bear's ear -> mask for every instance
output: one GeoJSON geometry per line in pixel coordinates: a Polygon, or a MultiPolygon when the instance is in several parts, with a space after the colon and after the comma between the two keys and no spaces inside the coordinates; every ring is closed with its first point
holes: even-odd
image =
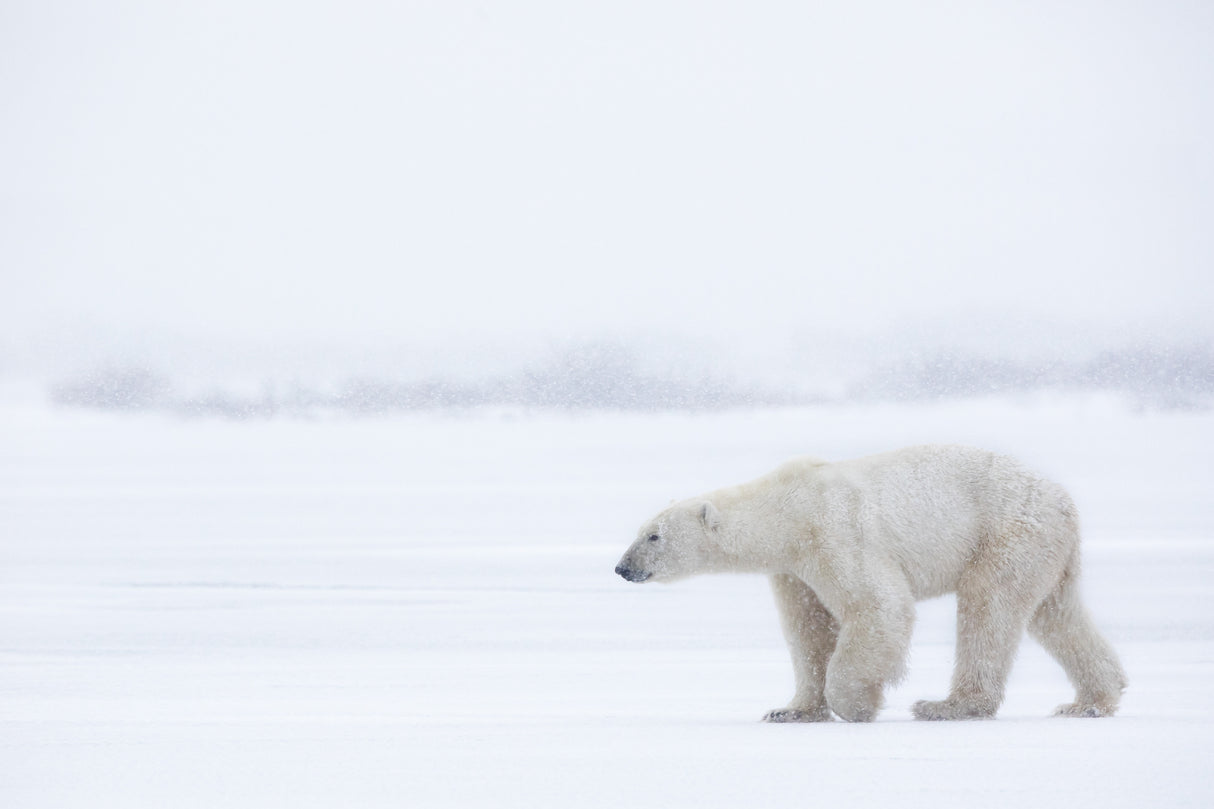
{"type": "Polygon", "coordinates": [[[710,501],[703,502],[700,512],[700,518],[705,527],[711,530],[715,530],[720,527],[721,519],[720,514],[714,505],[710,501]]]}

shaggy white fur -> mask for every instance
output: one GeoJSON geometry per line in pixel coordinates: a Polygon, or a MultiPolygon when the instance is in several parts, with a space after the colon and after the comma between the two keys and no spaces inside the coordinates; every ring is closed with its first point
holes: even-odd
{"type": "Polygon", "coordinates": [[[676,503],[645,524],[615,570],[629,581],[667,581],[706,572],[756,572],[769,574],[794,666],[796,693],[787,707],[767,713],[766,722],[829,721],[832,713],[848,721],[872,721],[882,706],[884,688],[903,676],[917,601],[955,591],[958,611],[956,665],[948,698],[914,704],[914,717],[929,720],[987,718],[997,713],[1016,650],[1026,628],[1063,667],[1078,695],[1056,712],[1069,716],[1108,716],[1114,713],[1127,680],[1114,651],[1095,629],[1078,596],[1079,534],[1075,507],[1062,487],[1029,473],[1013,459],[974,448],[932,445],[838,463],[798,458],[754,481],[676,503]]]}

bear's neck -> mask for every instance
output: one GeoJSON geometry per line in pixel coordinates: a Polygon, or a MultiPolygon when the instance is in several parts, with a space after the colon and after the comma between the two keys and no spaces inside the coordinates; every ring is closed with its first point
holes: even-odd
{"type": "Polygon", "coordinates": [[[762,573],[788,572],[797,565],[799,555],[797,538],[804,534],[807,540],[811,529],[811,498],[804,481],[799,481],[791,476],[774,474],[752,482],[719,490],[709,496],[721,514],[722,549],[729,555],[733,570],[762,573]]]}

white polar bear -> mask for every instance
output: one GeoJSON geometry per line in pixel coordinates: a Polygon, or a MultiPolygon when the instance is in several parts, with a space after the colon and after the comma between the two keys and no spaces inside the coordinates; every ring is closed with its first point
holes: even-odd
{"type": "Polygon", "coordinates": [[[883,704],[883,689],[903,676],[917,601],[955,591],[958,609],[956,663],[949,698],[915,703],[912,713],[920,720],[991,718],[998,710],[1016,650],[1026,628],[1064,668],[1078,695],[1056,712],[1069,716],[1111,716],[1116,710],[1127,679],[1113,649],[1097,632],[1078,596],[1079,538],[1076,509],[1063,488],[1031,474],[1012,459],[970,447],[924,446],[838,463],[797,459],[754,481],[676,503],[646,524],[615,570],[628,581],[666,581],[706,572],[755,572],[769,574],[795,670],[796,694],[786,708],[767,713],[766,722],[829,721],[832,712],[847,721],[872,721],[883,704]]]}

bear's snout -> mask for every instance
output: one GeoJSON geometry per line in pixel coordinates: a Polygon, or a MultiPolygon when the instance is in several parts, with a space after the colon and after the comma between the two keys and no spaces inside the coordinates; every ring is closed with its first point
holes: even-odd
{"type": "Polygon", "coordinates": [[[632,582],[642,582],[649,578],[651,574],[647,572],[634,570],[624,562],[620,562],[615,569],[615,573],[619,575],[626,580],[632,582]]]}

